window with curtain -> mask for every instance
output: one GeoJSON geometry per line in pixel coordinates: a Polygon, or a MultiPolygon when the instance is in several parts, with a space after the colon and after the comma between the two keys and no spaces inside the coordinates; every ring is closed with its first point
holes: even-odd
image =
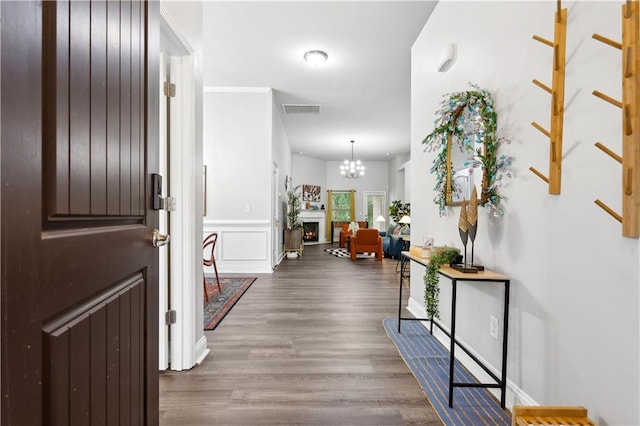
{"type": "Polygon", "coordinates": [[[348,191],[333,191],[332,196],[332,221],[351,221],[350,213],[351,209],[350,192],[348,191]]]}

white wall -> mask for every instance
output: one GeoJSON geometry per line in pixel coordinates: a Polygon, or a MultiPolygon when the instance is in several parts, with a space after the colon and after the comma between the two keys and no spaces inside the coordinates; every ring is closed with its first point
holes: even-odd
{"type": "Polygon", "coordinates": [[[340,175],[340,169],[341,161],[327,161],[299,155],[293,155],[293,186],[300,184],[321,185],[321,204],[327,205],[327,190],[343,191],[356,189],[356,218],[362,221],[366,212],[363,206],[363,191],[386,191],[388,201],[388,178],[390,173],[389,162],[385,161],[364,161],[366,172],[364,177],[356,179],[347,179],[340,175]]]}
{"type": "Polygon", "coordinates": [[[272,154],[273,162],[278,168],[277,198],[278,220],[277,228],[275,234],[277,249],[277,259],[279,260],[284,254],[283,228],[285,230],[286,222],[283,207],[287,202],[287,197],[285,187],[285,178],[292,175],[292,168],[291,151],[288,139],[283,124],[279,106],[278,106],[274,97],[272,100],[272,154]]]}
{"type": "Polygon", "coordinates": [[[234,90],[205,88],[204,101],[204,163],[207,167],[207,215],[204,220],[204,232],[219,231],[219,238],[216,248],[216,262],[220,272],[271,272],[271,242],[272,234],[271,207],[272,203],[271,178],[273,163],[272,131],[273,122],[272,93],[271,89],[253,88],[242,90],[234,90]]]}
{"type": "Polygon", "coordinates": [[[409,154],[394,157],[389,162],[389,174],[388,178],[389,182],[388,200],[388,204],[395,200],[399,200],[406,202],[406,197],[411,196],[405,189],[405,183],[410,180],[405,178],[408,176],[404,169],[404,165],[409,161],[409,154]]]}
{"type": "MultiPolygon", "coordinates": [[[[562,194],[549,196],[545,183],[528,171],[529,165],[545,171],[548,160],[548,140],[529,124],[534,120],[548,127],[550,95],[530,83],[534,77],[550,85],[553,50],[531,39],[534,33],[552,39],[555,2],[440,2],[412,48],[412,165],[411,170],[412,236],[435,235],[437,243],[462,247],[456,230],[459,208],[450,208],[447,216],[440,218],[433,197],[434,176],[429,172],[435,154],[423,152],[422,139],[433,130],[434,113],[443,94],[467,89],[470,80],[494,93],[501,132],[514,142],[504,150],[514,156],[514,177],[503,190],[505,215],[501,220],[480,213],[476,254],[482,264],[512,277],[508,369],[511,402],[515,395],[545,405],[584,405],[598,425],[640,425],[640,350],[639,240],[621,237],[621,226],[592,202],[600,197],[617,211],[621,210],[620,166],[593,146],[598,139],[619,153],[621,145],[621,111],[590,95],[595,88],[619,99],[621,95],[620,52],[591,39],[592,32],[621,40],[621,2],[562,2],[569,7],[562,194]],[[436,65],[439,52],[449,43],[457,44],[457,60],[447,73],[437,73],[436,65]]],[[[501,286],[467,286],[459,290],[459,336],[495,367],[499,366],[500,344],[489,336],[489,315],[500,317],[501,286]]],[[[422,276],[417,269],[412,274],[411,294],[413,307],[424,305],[422,276]]],[[[444,323],[449,323],[450,284],[441,278],[441,310],[444,323]]]]}
{"type": "Polygon", "coordinates": [[[272,93],[268,90],[253,92],[215,92],[205,91],[204,100],[204,136],[205,140],[204,155],[204,163],[207,167],[207,196],[207,218],[236,220],[241,219],[265,220],[270,218],[270,184],[272,147],[271,143],[272,109],[272,93]]]}
{"type": "Polygon", "coordinates": [[[298,185],[313,185],[321,187],[321,201],[318,203],[327,206],[327,186],[326,161],[302,155],[294,154],[292,164],[292,184],[294,187],[298,185]]]}
{"type": "MultiPolygon", "coordinates": [[[[386,161],[363,161],[366,168],[366,173],[362,178],[354,179],[347,179],[342,176],[339,168],[342,163],[341,161],[326,161],[327,189],[335,190],[355,190],[356,210],[356,220],[366,220],[366,206],[363,206],[363,195],[364,191],[388,191],[388,183],[389,163],[386,161]]],[[[370,228],[376,224],[369,224],[370,228]]]]}

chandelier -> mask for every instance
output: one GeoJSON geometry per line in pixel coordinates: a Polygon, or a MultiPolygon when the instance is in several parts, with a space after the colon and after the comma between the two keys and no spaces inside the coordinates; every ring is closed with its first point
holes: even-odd
{"type": "Polygon", "coordinates": [[[340,171],[341,175],[349,179],[356,179],[364,176],[365,172],[365,167],[360,160],[354,161],[353,148],[354,140],[351,140],[352,147],[351,152],[351,161],[347,160],[340,166],[340,171]]]}

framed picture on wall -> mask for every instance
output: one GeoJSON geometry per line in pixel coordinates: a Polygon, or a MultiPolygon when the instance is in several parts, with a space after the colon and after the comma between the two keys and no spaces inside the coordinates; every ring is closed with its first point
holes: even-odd
{"type": "Polygon", "coordinates": [[[319,202],[321,199],[320,193],[321,189],[320,186],[308,185],[303,185],[302,200],[303,201],[319,202]]]}

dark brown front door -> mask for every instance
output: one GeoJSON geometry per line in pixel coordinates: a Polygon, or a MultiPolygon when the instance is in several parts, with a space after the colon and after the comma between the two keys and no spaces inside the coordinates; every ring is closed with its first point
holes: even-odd
{"type": "Polygon", "coordinates": [[[151,208],[151,173],[157,172],[158,57],[159,20],[158,2],[131,1],[1,1],[1,144],[0,231],[2,339],[1,343],[2,425],[158,424],[158,349],[157,252],[151,245],[152,230],[157,226],[158,215],[151,208]]]}

